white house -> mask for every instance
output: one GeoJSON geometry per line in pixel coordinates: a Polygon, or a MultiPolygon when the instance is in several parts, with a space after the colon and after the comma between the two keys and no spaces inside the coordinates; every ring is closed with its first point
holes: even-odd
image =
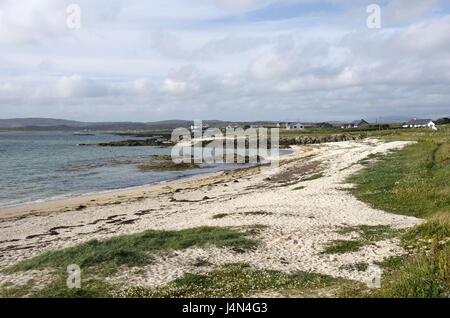
{"type": "Polygon", "coordinates": [[[191,125],[190,128],[192,134],[203,134],[203,132],[209,128],[209,125],[202,125],[198,126],[194,125],[191,125]]]}
{"type": "Polygon", "coordinates": [[[414,118],[402,126],[404,128],[421,128],[425,127],[434,129],[436,125],[431,119],[420,119],[414,118]]]}

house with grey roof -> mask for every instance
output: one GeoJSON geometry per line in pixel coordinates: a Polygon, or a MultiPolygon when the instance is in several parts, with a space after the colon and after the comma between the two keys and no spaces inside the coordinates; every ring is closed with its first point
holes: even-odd
{"type": "Polygon", "coordinates": [[[435,128],[436,124],[430,119],[419,119],[415,118],[406,123],[401,127],[406,128],[421,128],[425,127],[430,128],[435,128]]]}
{"type": "Polygon", "coordinates": [[[340,127],[344,129],[347,128],[358,128],[367,125],[369,125],[369,123],[363,119],[359,120],[357,120],[352,122],[352,123],[345,124],[340,127]]]}
{"type": "Polygon", "coordinates": [[[300,130],[304,129],[304,125],[300,123],[292,123],[288,122],[290,123],[286,123],[285,129],[289,130],[293,129],[300,130]]]}
{"type": "Polygon", "coordinates": [[[319,122],[321,123],[317,123],[313,126],[316,128],[333,128],[333,125],[329,123],[325,122],[319,122]]]}

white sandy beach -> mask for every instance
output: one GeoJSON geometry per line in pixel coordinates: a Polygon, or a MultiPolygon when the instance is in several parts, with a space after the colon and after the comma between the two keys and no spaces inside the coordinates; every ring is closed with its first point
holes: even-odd
{"type": "MultiPolygon", "coordinates": [[[[290,273],[299,270],[327,274],[334,276],[364,281],[365,273],[344,266],[360,262],[371,263],[403,252],[397,240],[382,241],[363,247],[360,251],[330,256],[322,253],[325,244],[331,240],[350,238],[352,234],[346,236],[335,232],[342,225],[387,225],[397,228],[410,227],[423,221],[417,218],[392,214],[374,209],[359,201],[344,189],[350,186],[343,183],[344,179],[362,167],[355,163],[368,155],[402,147],[409,142],[384,143],[371,139],[296,147],[296,153],[283,157],[280,171],[274,171],[269,175],[259,173],[259,167],[223,172],[169,184],[54,202],[0,211],[0,268],[4,268],[20,261],[40,254],[46,251],[68,247],[93,239],[100,239],[152,229],[176,230],[200,226],[218,226],[267,225],[257,234],[262,243],[255,248],[244,252],[229,248],[194,248],[174,252],[145,267],[145,274],[135,275],[132,269],[124,270],[109,280],[121,281],[126,285],[139,285],[153,287],[165,284],[186,272],[200,271],[193,265],[199,258],[214,264],[233,262],[246,262],[257,268],[272,269],[290,273]],[[320,172],[325,175],[321,178],[290,186],[280,185],[320,172]],[[213,215],[227,213],[226,217],[214,219],[213,215]],[[301,184],[305,189],[292,190],[301,184]]],[[[26,272],[9,275],[0,274],[0,284],[8,281],[19,283],[32,278],[39,280],[45,279],[45,272],[26,272]]]]}

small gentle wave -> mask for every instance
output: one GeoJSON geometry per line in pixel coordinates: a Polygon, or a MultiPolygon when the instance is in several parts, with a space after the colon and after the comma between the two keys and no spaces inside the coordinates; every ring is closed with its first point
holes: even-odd
{"type": "Polygon", "coordinates": [[[32,204],[69,198],[116,191],[157,184],[208,173],[244,167],[252,164],[215,164],[211,166],[203,166],[199,169],[194,169],[178,171],[142,171],[138,169],[136,164],[119,164],[128,161],[134,163],[148,156],[157,156],[170,155],[171,148],[145,147],[81,147],[76,145],[83,143],[102,143],[130,138],[108,134],[82,135],[40,133],[32,134],[20,134],[0,133],[0,169],[2,178],[0,184],[0,208],[4,208],[27,204],[32,204]]]}

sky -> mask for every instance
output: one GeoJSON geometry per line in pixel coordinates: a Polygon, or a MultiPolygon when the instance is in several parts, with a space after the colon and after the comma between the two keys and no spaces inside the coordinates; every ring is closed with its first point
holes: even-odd
{"type": "Polygon", "coordinates": [[[169,119],[213,119],[237,121],[318,121],[397,118],[421,117],[434,119],[450,115],[450,2],[446,0],[351,0],[117,0],[0,0],[0,118],[45,117],[89,121],[134,121],[145,122],[169,119]],[[381,28],[369,28],[366,22],[371,13],[366,10],[371,3],[380,6],[381,28]],[[67,7],[74,3],[81,9],[78,21],[67,7]],[[77,20],[80,28],[72,28],[77,20]]]}

